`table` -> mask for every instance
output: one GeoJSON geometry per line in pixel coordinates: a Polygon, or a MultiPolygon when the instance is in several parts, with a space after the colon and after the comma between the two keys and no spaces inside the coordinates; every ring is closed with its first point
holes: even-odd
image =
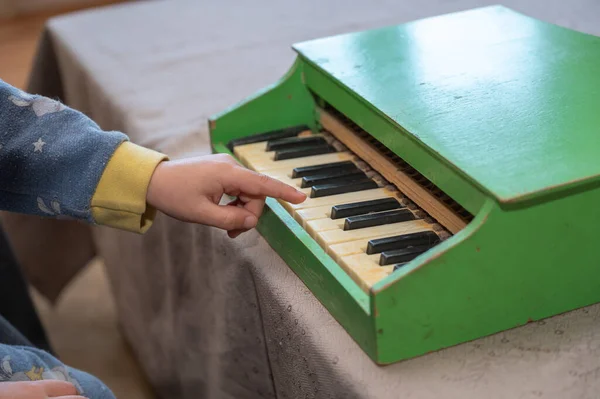
{"type": "MultiPolygon", "coordinates": [[[[596,398],[600,389],[600,306],[593,306],[383,368],[373,364],[284,263],[255,231],[231,241],[220,231],[159,216],[152,230],[146,236],[13,215],[5,221],[6,228],[36,287],[53,300],[64,285],[95,252],[105,258],[123,329],[153,386],[164,398],[491,398],[596,398]],[[39,256],[25,250],[33,238],[40,243],[39,256]]],[[[31,91],[58,97],[94,118],[105,129],[123,130],[134,142],[159,150],[177,158],[210,153],[207,118],[280,78],[293,63],[292,43],[328,35],[383,26],[494,3],[474,0],[426,0],[418,3],[393,0],[350,2],[340,0],[289,2],[258,0],[251,3],[240,1],[179,1],[138,2],[52,19],[42,39],[31,80],[31,91]]],[[[600,36],[600,2],[589,1],[507,0],[502,4],[534,17],[600,36]]]]}

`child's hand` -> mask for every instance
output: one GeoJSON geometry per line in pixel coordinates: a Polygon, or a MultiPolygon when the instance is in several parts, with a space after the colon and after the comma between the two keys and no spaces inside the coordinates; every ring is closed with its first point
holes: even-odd
{"type": "Polygon", "coordinates": [[[220,154],[184,160],[162,162],[155,170],[148,189],[147,198],[148,203],[164,213],[180,220],[213,226],[226,230],[231,238],[255,227],[264,207],[265,197],[271,197],[293,203],[301,203],[306,199],[306,195],[283,183],[240,166],[231,156],[220,154]],[[235,202],[225,206],[218,205],[224,193],[238,198],[235,202]]]}
{"type": "Polygon", "coordinates": [[[43,399],[52,398],[75,399],[86,399],[77,395],[77,391],[73,384],[65,381],[51,380],[39,380],[41,381],[13,382],[0,382],[0,399],[43,399]]]}

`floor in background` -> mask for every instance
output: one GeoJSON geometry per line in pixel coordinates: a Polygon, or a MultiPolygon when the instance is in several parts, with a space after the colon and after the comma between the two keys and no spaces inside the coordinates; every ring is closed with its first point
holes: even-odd
{"type": "MultiPolygon", "coordinates": [[[[71,283],[56,306],[52,307],[42,298],[34,292],[34,299],[53,346],[60,356],[62,361],[71,366],[87,371],[103,380],[114,392],[119,399],[150,399],[154,397],[118,327],[116,312],[102,261],[95,261],[71,283]]],[[[46,20],[57,13],[47,12],[43,14],[18,18],[10,20],[0,20],[0,79],[20,88],[25,89],[32,61],[37,45],[37,41],[46,20]]],[[[101,4],[115,3],[115,0],[99,0],[101,4]]]]}

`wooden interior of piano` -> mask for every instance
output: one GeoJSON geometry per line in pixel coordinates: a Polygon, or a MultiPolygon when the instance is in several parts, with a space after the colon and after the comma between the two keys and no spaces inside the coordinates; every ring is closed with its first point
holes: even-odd
{"type": "Polygon", "coordinates": [[[318,110],[319,118],[321,125],[349,148],[353,152],[379,172],[384,177],[453,234],[457,233],[473,220],[473,215],[400,157],[382,144],[378,140],[336,109],[323,101],[317,100],[324,106],[318,110]]]}

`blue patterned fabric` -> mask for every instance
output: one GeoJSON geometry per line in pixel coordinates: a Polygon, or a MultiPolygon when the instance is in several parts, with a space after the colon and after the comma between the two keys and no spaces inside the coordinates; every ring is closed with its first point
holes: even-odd
{"type": "Polygon", "coordinates": [[[109,160],[116,149],[122,142],[129,139],[123,133],[102,131],[97,124],[83,114],[47,97],[32,95],[19,90],[0,80],[0,190],[0,209],[13,212],[61,218],[62,217],[78,219],[93,223],[90,208],[91,199],[101,176],[109,160]]]}

